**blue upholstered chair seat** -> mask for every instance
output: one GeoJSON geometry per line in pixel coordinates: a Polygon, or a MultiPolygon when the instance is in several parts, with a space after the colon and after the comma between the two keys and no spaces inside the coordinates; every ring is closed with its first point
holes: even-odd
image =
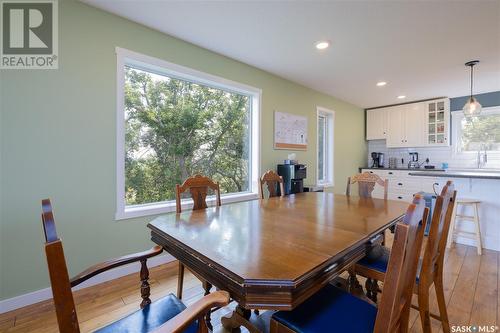
{"type": "MultiPolygon", "coordinates": [[[[111,324],[96,331],[99,333],[109,333],[113,332],[128,333],[143,333],[150,332],[163,324],[187,308],[178,298],[171,294],[168,295],[125,317],[111,324]]],[[[187,333],[196,333],[198,324],[194,322],[184,331],[187,333]]]]}
{"type": "MultiPolygon", "coordinates": [[[[390,253],[390,249],[389,249],[385,247],[383,249],[383,255],[378,258],[379,259],[373,260],[369,260],[365,257],[359,261],[358,262],[357,264],[380,272],[385,273],[387,269],[390,253]]],[[[417,271],[416,283],[417,282],[418,284],[421,265],[421,260],[419,260],[417,271]]]]}
{"type": "Polygon", "coordinates": [[[364,333],[373,332],[377,311],[375,306],[331,285],[327,285],[317,293],[311,297],[292,311],[279,311],[273,314],[273,318],[280,323],[297,332],[311,333],[316,332],[320,333],[327,332],[341,332],[364,333]]]}
{"type": "Polygon", "coordinates": [[[365,257],[359,261],[358,260],[358,264],[377,271],[384,273],[386,272],[390,254],[390,249],[386,248],[388,247],[383,247],[383,254],[378,258],[374,260],[369,260],[369,259],[365,257]]]}

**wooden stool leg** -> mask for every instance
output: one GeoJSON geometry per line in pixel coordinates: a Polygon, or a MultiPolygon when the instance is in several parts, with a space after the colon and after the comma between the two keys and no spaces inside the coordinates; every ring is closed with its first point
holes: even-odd
{"type": "Polygon", "coordinates": [[[482,255],[482,245],[480,229],[480,225],[478,209],[478,204],[476,203],[472,206],[474,206],[474,218],[476,237],[476,241],[477,251],[478,255],[482,255]]]}
{"type": "Polygon", "coordinates": [[[431,333],[430,313],[429,306],[429,291],[428,287],[422,287],[424,288],[419,288],[418,298],[419,310],[422,327],[423,332],[426,333],[431,333]]]}
{"type": "Polygon", "coordinates": [[[450,224],[447,242],[447,248],[451,248],[451,244],[453,243],[453,240],[455,228],[455,223],[457,208],[458,204],[455,202],[453,207],[452,216],[450,224]]]}
{"type": "Polygon", "coordinates": [[[177,293],[177,297],[178,299],[182,299],[183,286],[184,272],[184,266],[179,260],[178,275],[178,280],[177,293]]]}
{"type": "Polygon", "coordinates": [[[450,327],[447,313],[445,297],[444,296],[444,287],[443,282],[442,269],[440,273],[438,270],[434,279],[434,284],[440,315],[443,331],[445,333],[450,333],[450,327]]]}

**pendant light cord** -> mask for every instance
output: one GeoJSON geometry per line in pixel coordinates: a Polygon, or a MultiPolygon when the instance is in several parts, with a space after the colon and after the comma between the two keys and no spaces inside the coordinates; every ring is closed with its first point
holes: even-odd
{"type": "Polygon", "coordinates": [[[472,98],[473,94],[473,69],[474,65],[471,65],[471,85],[470,98],[472,98]]]}

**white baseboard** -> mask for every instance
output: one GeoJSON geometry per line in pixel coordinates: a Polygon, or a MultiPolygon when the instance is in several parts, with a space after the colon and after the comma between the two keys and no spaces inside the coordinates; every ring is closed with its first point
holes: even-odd
{"type": "MultiPolygon", "coordinates": [[[[50,287],[7,299],[0,301],[0,314],[14,310],[19,308],[37,303],[52,298],[52,292],[50,287]]],[[[84,282],[80,285],[74,288],[73,290],[78,290],[92,286],[124,276],[134,273],[139,272],[140,268],[140,263],[135,263],[116,268],[98,275],[84,282]]],[[[168,263],[176,259],[168,254],[166,254],[148,259],[148,266],[149,268],[168,263]]]]}

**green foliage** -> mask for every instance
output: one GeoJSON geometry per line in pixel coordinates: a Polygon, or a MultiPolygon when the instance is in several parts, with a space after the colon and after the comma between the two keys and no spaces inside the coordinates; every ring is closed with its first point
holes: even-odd
{"type": "Polygon", "coordinates": [[[500,150],[500,115],[496,114],[491,115],[481,115],[481,116],[463,120],[462,127],[462,144],[463,150],[470,151],[475,151],[479,149],[494,150],[500,150]]]}
{"type": "Polygon", "coordinates": [[[219,182],[223,193],[236,192],[248,190],[249,154],[249,131],[250,101],[249,97],[177,79],[170,78],[127,67],[126,72],[125,101],[126,127],[125,147],[126,203],[130,205],[156,202],[175,199],[175,186],[191,175],[198,173],[208,176],[219,182]]]}

